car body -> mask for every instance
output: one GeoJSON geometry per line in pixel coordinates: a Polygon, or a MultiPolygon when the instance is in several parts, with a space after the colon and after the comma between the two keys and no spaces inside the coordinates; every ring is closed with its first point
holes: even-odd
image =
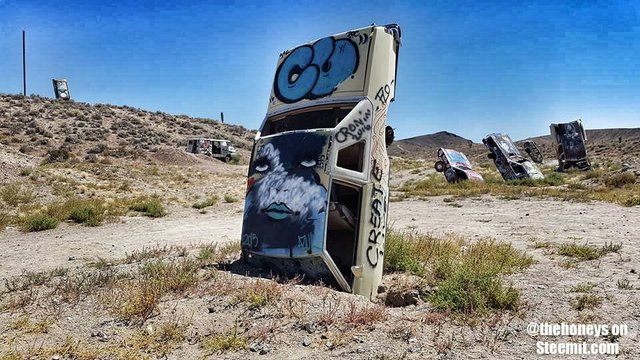
{"type": "Polygon", "coordinates": [[[526,140],[523,144],[525,151],[534,162],[538,164],[542,164],[544,160],[542,153],[539,148],[536,142],[532,140],[526,140]]]}
{"type": "Polygon", "coordinates": [[[187,144],[186,151],[190,153],[199,154],[204,154],[227,162],[231,160],[235,154],[236,150],[229,140],[221,139],[194,138],[188,139],[187,144]]]}
{"type": "Polygon", "coordinates": [[[327,37],[287,50],[280,54],[266,115],[255,138],[249,168],[241,238],[242,254],[245,262],[287,274],[303,274],[308,279],[318,279],[347,291],[370,298],[376,297],[382,274],[389,194],[389,165],[385,137],[392,135],[386,123],[388,105],[394,100],[397,59],[400,42],[400,27],[394,25],[371,26],[327,37]]]}
{"type": "Polygon", "coordinates": [[[52,82],[54,90],[55,98],[58,99],[66,100],[70,100],[70,94],[68,85],[68,81],[65,79],[52,79],[52,82]]]}
{"type": "Polygon", "coordinates": [[[564,171],[572,168],[576,168],[584,171],[592,168],[587,154],[586,145],[587,136],[583,126],[582,121],[579,119],[574,122],[553,124],[550,125],[551,137],[554,142],[559,165],[556,171],[564,171]]]}
{"type": "Polygon", "coordinates": [[[440,148],[437,153],[438,160],[435,164],[434,167],[436,171],[444,173],[445,177],[449,183],[453,183],[464,180],[483,181],[483,179],[481,175],[473,170],[468,158],[461,152],[450,149],[440,148]]]}
{"type": "Polygon", "coordinates": [[[496,167],[502,176],[504,180],[515,180],[528,178],[535,179],[544,179],[544,176],[534,163],[522,156],[515,145],[507,134],[501,133],[494,133],[486,136],[483,140],[484,145],[492,152],[487,156],[493,160],[496,167]]]}

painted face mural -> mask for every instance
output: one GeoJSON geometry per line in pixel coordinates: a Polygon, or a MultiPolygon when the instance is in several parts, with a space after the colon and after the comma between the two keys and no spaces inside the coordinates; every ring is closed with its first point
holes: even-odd
{"type": "Polygon", "coordinates": [[[327,177],[322,172],[328,136],[316,133],[299,133],[265,139],[259,143],[254,161],[249,172],[248,187],[244,215],[242,242],[243,246],[266,254],[290,256],[320,253],[323,247],[324,226],[327,208],[327,177]]]}

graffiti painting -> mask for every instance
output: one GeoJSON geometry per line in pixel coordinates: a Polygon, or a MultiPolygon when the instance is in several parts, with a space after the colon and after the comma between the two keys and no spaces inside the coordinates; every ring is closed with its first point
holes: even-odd
{"type": "Polygon", "coordinates": [[[484,181],[481,175],[473,170],[469,161],[463,153],[450,149],[440,148],[437,153],[438,160],[434,166],[436,171],[444,173],[445,177],[449,183],[454,183],[463,180],[469,180],[484,181]]]}
{"type": "Polygon", "coordinates": [[[582,170],[589,170],[591,167],[587,154],[585,141],[586,135],[580,119],[569,123],[551,124],[551,135],[556,145],[556,149],[559,165],[558,170],[562,171],[572,167],[575,167],[582,170]]]}
{"type": "Polygon", "coordinates": [[[507,134],[494,133],[488,135],[483,139],[483,143],[491,153],[487,156],[493,160],[496,167],[505,180],[514,180],[527,178],[536,179],[543,179],[545,175],[536,167],[534,163],[528,160],[522,156],[507,134]]]}
{"type": "Polygon", "coordinates": [[[357,45],[349,38],[336,40],[332,36],[317,41],[312,45],[303,45],[290,52],[278,68],[275,77],[274,88],[275,96],[284,103],[293,103],[303,99],[313,99],[326,96],[335,91],[338,85],[350,76],[357,70],[359,61],[357,45]]]}
{"type": "Polygon", "coordinates": [[[242,245],[264,254],[290,256],[319,253],[323,250],[324,227],[326,219],[328,195],[327,190],[328,181],[320,166],[328,143],[328,137],[310,132],[304,132],[283,136],[276,136],[262,141],[257,148],[254,161],[249,171],[248,185],[244,216],[242,245]]]}

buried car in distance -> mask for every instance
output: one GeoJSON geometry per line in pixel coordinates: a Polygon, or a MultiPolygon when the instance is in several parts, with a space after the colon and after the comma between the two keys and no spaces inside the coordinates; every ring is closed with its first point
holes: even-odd
{"type": "Polygon", "coordinates": [[[301,274],[310,280],[321,280],[347,291],[373,299],[376,295],[382,276],[389,195],[389,160],[386,148],[392,133],[386,124],[388,107],[395,97],[397,56],[400,44],[400,28],[394,24],[383,26],[370,26],[328,37],[293,48],[280,54],[270,96],[267,113],[255,137],[249,168],[241,237],[242,259],[250,264],[285,274],[301,274]]]}
{"type": "Polygon", "coordinates": [[[515,145],[507,134],[499,133],[494,133],[486,136],[483,140],[484,145],[490,150],[488,157],[493,160],[496,167],[505,180],[513,180],[529,178],[534,179],[545,179],[542,173],[533,162],[523,157],[518,150],[515,145]]]}
{"type": "Polygon", "coordinates": [[[551,137],[554,142],[559,165],[556,171],[564,171],[573,167],[585,171],[591,169],[591,164],[587,155],[586,144],[587,137],[584,128],[580,119],[568,123],[550,124],[551,137]]]}
{"type": "Polygon", "coordinates": [[[444,173],[445,177],[449,183],[454,183],[463,180],[467,180],[484,181],[481,175],[473,170],[469,161],[463,153],[450,149],[440,148],[437,153],[438,160],[435,164],[434,167],[436,171],[444,173]]]}

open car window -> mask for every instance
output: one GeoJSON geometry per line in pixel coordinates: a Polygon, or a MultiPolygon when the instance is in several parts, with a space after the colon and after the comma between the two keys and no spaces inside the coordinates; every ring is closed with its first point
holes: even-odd
{"type": "Polygon", "coordinates": [[[354,108],[356,104],[343,104],[339,105],[325,106],[310,109],[303,109],[299,111],[274,116],[268,119],[261,130],[261,135],[264,136],[290,131],[313,129],[324,129],[333,128],[354,108]]]}

